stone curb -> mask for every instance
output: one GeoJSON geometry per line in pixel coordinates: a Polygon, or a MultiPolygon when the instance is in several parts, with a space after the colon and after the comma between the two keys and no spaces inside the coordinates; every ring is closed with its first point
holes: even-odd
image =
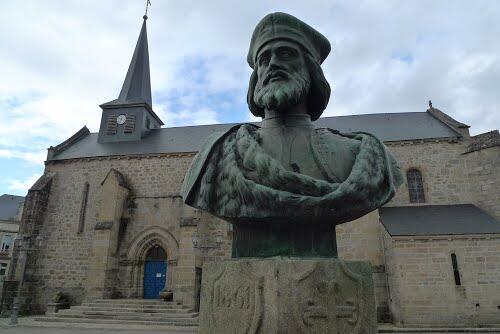
{"type": "MultiPolygon", "coordinates": [[[[160,326],[154,325],[150,326],[136,325],[102,324],[62,323],[46,323],[35,321],[34,317],[23,317],[19,318],[19,326],[24,327],[62,328],[93,329],[136,330],[164,330],[169,331],[184,332],[187,334],[196,334],[198,327],[192,327],[160,326]]],[[[500,327],[482,328],[410,328],[398,327],[385,324],[380,324],[378,328],[378,333],[500,333],[500,327]]],[[[10,318],[0,318],[0,328],[11,328],[8,324],[10,318]]]]}
{"type": "MultiPolygon", "coordinates": [[[[167,331],[166,334],[168,334],[168,331],[183,332],[187,334],[196,334],[199,327],[181,326],[142,325],[138,325],[128,324],[124,325],[118,324],[103,324],[81,323],[60,322],[52,323],[35,321],[35,316],[31,316],[29,317],[23,317],[19,318],[18,327],[45,328],[56,328],[91,329],[128,330],[139,330],[144,331],[163,330],[167,331]]],[[[13,328],[8,325],[9,321],[9,318],[0,318],[0,328],[13,328]]]]}
{"type": "Polygon", "coordinates": [[[379,325],[378,329],[378,333],[500,333],[500,326],[496,327],[480,328],[454,328],[450,327],[442,328],[438,327],[424,328],[417,328],[399,327],[383,324],[385,325],[379,325]]]}

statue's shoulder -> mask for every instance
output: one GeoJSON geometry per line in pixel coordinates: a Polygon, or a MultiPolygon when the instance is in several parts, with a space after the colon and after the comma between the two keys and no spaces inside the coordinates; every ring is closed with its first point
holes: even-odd
{"type": "Polygon", "coordinates": [[[313,137],[314,142],[319,143],[326,145],[331,149],[342,151],[348,151],[352,152],[357,153],[361,142],[360,141],[355,134],[347,133],[343,133],[337,130],[329,128],[316,128],[313,137]]]}
{"type": "Polygon", "coordinates": [[[317,128],[313,136],[313,146],[320,156],[328,160],[327,164],[335,168],[334,174],[340,175],[340,178],[348,176],[342,173],[351,167],[360,151],[360,147],[363,140],[367,140],[364,149],[366,151],[368,145],[373,151],[378,147],[383,150],[379,152],[385,154],[387,160],[387,164],[391,170],[394,182],[397,187],[402,184],[403,178],[398,165],[394,157],[391,153],[385,146],[382,141],[373,134],[365,132],[343,133],[337,130],[326,128],[317,128]],[[373,145],[377,143],[380,145],[373,145]]]}
{"type": "Polygon", "coordinates": [[[242,126],[250,126],[247,124],[237,124],[225,130],[213,132],[209,135],[201,148],[193,159],[184,179],[181,189],[181,196],[184,198],[185,202],[189,195],[211,155],[215,148],[225,141],[223,140],[233,133],[237,132],[242,126]]]}
{"type": "Polygon", "coordinates": [[[356,136],[349,134],[345,134],[333,129],[325,128],[318,128],[313,132],[312,139],[312,147],[317,160],[322,166],[327,173],[335,182],[340,182],[346,179],[349,175],[357,155],[359,152],[361,141],[356,138],[356,136]]]}

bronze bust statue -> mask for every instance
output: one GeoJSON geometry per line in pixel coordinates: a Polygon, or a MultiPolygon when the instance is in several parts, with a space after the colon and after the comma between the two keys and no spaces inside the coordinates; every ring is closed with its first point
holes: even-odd
{"type": "Polygon", "coordinates": [[[321,33],[293,16],[283,13],[272,13],[263,18],[255,28],[250,45],[247,60],[252,69],[247,99],[250,111],[263,119],[261,127],[250,124],[239,124],[225,132],[212,135],[195,158],[185,178],[181,193],[186,204],[209,212],[234,224],[235,237],[233,251],[233,256],[269,256],[273,255],[336,256],[335,225],[356,219],[376,209],[389,201],[402,181],[401,173],[393,157],[380,140],[367,132],[341,133],[333,129],[315,128],[312,122],[319,118],[326,107],[330,96],[330,87],[320,66],[330,52],[330,43],[321,33]]]}

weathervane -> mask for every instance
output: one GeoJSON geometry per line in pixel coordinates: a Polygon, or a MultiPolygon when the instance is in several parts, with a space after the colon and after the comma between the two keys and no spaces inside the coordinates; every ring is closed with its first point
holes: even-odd
{"type": "Polygon", "coordinates": [[[143,17],[144,20],[147,20],[148,16],[147,17],[148,10],[148,6],[151,6],[151,4],[150,0],[147,0],[146,3],[145,13],[143,17]]]}

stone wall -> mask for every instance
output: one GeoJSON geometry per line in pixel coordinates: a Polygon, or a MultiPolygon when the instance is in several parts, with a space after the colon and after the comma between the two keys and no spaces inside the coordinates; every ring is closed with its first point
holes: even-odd
{"type": "Polygon", "coordinates": [[[467,153],[462,156],[465,162],[468,175],[468,181],[471,193],[471,201],[492,216],[498,221],[500,221],[500,146],[493,146],[467,153]]]}
{"type": "Polygon", "coordinates": [[[368,261],[372,266],[377,313],[379,321],[390,321],[387,280],[385,272],[385,265],[382,250],[382,244],[380,238],[380,230],[382,226],[379,221],[379,216],[378,209],[354,221],[336,226],[338,254],[339,258],[345,261],[368,261]]]}
{"type": "Polygon", "coordinates": [[[14,244],[12,256],[11,265],[9,269],[8,278],[4,283],[2,297],[0,304],[3,312],[4,308],[10,309],[15,296],[22,298],[25,302],[20,308],[20,313],[40,313],[40,308],[36,296],[38,286],[42,278],[36,274],[37,269],[41,261],[39,254],[39,244],[44,242],[44,221],[48,209],[48,205],[53,178],[53,174],[46,172],[41,176],[29,190],[25,200],[19,228],[19,233],[22,238],[14,244]],[[21,281],[23,285],[18,289],[21,281]]]}
{"type": "MultiPolygon", "coordinates": [[[[446,141],[434,141],[396,142],[387,144],[389,149],[394,155],[399,164],[404,175],[404,182],[388,206],[423,205],[473,203],[499,220],[500,208],[500,147],[493,147],[466,154],[469,143],[465,141],[446,141]],[[422,173],[426,203],[416,204],[410,204],[405,172],[411,168],[418,168],[422,173]]],[[[379,312],[379,320],[385,319],[390,320],[391,315],[386,312],[390,298],[397,299],[398,295],[390,294],[389,285],[394,283],[397,287],[398,282],[389,283],[386,270],[388,258],[383,259],[384,249],[380,234],[383,228],[379,221],[378,210],[364,217],[337,227],[337,239],[340,258],[346,260],[356,260],[369,261],[373,264],[376,299],[379,312]]],[[[396,312],[395,302],[393,301],[393,311],[396,312]]],[[[404,286],[396,291],[404,291],[404,286]]]]}
{"type": "MultiPolygon", "coordinates": [[[[124,176],[131,189],[130,200],[127,205],[128,222],[120,241],[120,263],[127,266],[126,256],[129,246],[137,235],[150,228],[162,228],[168,231],[180,247],[192,248],[191,238],[184,232],[179,223],[183,206],[178,195],[185,172],[192,158],[193,154],[181,154],[122,159],[118,158],[109,158],[83,159],[60,162],[51,162],[46,167],[46,172],[54,173],[51,195],[46,216],[43,223],[43,234],[44,242],[40,249],[36,274],[40,282],[37,288],[37,299],[41,305],[45,305],[56,291],[63,291],[70,294],[74,304],[81,303],[85,296],[92,243],[99,205],[101,183],[110,169],[114,168],[124,176]],[[82,190],[86,182],[90,183],[83,232],[78,233],[78,229],[82,199],[82,190]]],[[[131,272],[127,275],[120,276],[118,292],[124,296],[131,294],[131,272]]],[[[180,256],[176,268],[189,267],[194,281],[194,263],[183,265],[182,261],[188,258],[180,256]]],[[[177,277],[177,281],[185,285],[187,276],[177,277]]],[[[186,303],[192,303],[192,298],[186,297],[186,303]]]]}
{"type": "Polygon", "coordinates": [[[500,235],[482,236],[446,236],[423,238],[397,237],[392,238],[383,230],[383,235],[386,264],[390,289],[391,310],[396,324],[403,326],[421,326],[474,327],[487,325],[500,324],[500,235]],[[456,255],[461,282],[460,286],[456,285],[451,256],[452,252],[456,255]]]}
{"type": "Polygon", "coordinates": [[[404,182],[393,199],[387,206],[395,206],[410,205],[409,198],[408,189],[406,181],[406,172],[411,168],[415,168],[421,171],[423,180],[426,204],[454,204],[471,203],[470,186],[467,180],[467,173],[466,164],[462,154],[466,149],[466,143],[462,142],[456,142],[451,141],[422,141],[400,142],[388,143],[388,148],[394,155],[400,166],[405,178],[404,182]]]}

